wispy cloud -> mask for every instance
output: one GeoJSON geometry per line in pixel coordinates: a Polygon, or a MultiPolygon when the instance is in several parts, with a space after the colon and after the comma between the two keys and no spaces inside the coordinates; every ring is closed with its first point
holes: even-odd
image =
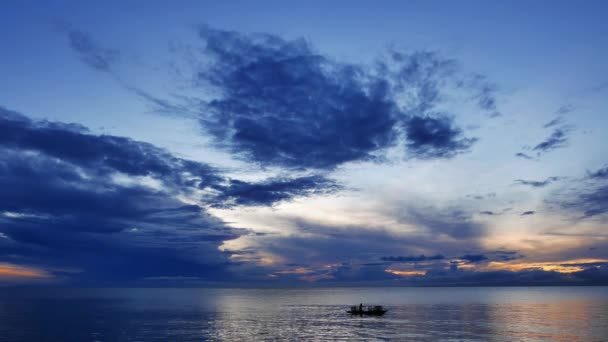
{"type": "Polygon", "coordinates": [[[531,156],[525,153],[519,152],[520,153],[516,153],[515,156],[521,158],[529,160],[534,160],[534,157],[531,156]]]}
{"type": "Polygon", "coordinates": [[[544,153],[560,148],[565,147],[568,140],[568,134],[571,130],[567,128],[564,127],[560,128],[556,128],[551,135],[541,142],[534,146],[533,150],[540,153],[544,153]]]}
{"type": "Polygon", "coordinates": [[[576,108],[576,107],[570,104],[569,104],[559,107],[556,111],[556,112],[558,115],[562,115],[567,114],[573,112],[576,108]]]}
{"type": "Polygon", "coordinates": [[[67,34],[68,36],[69,44],[72,49],[77,52],[82,61],[89,66],[97,70],[105,72],[111,72],[115,64],[119,57],[119,52],[116,50],[105,48],[101,46],[96,42],[87,34],[78,30],[70,30],[67,34]]]}
{"type": "Polygon", "coordinates": [[[537,188],[541,188],[546,186],[552,183],[559,181],[562,177],[558,177],[552,176],[554,177],[549,177],[546,179],[542,181],[527,180],[519,179],[515,180],[516,184],[528,186],[537,188]]]}
{"type": "Polygon", "coordinates": [[[543,128],[547,128],[559,125],[561,125],[563,122],[564,121],[562,117],[559,117],[555,118],[543,125],[543,128]]]}

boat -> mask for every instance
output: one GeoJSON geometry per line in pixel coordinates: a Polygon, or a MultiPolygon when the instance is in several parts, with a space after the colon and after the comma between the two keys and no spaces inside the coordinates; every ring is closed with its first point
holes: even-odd
{"type": "Polygon", "coordinates": [[[357,315],[380,316],[384,315],[388,310],[384,309],[383,307],[379,305],[373,306],[368,306],[364,308],[362,304],[361,303],[358,307],[356,306],[351,306],[350,310],[346,312],[352,315],[357,315]]]}

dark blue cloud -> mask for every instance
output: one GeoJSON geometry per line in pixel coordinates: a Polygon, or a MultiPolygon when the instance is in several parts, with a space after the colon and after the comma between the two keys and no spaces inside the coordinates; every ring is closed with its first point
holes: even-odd
{"type": "Polygon", "coordinates": [[[189,191],[193,189],[212,189],[217,195],[213,202],[217,205],[224,200],[239,204],[271,205],[276,201],[284,201],[296,196],[302,196],[333,191],[339,188],[337,184],[319,175],[312,175],[295,179],[283,178],[267,180],[257,183],[248,183],[237,180],[229,180],[216,169],[206,164],[178,158],[165,151],[150,144],[136,141],[126,138],[107,135],[96,136],[88,133],[83,127],[55,122],[35,122],[15,112],[0,108],[0,145],[6,148],[39,153],[87,170],[96,177],[110,177],[114,174],[120,173],[132,176],[150,176],[160,180],[169,188],[176,191],[189,191]]]}
{"type": "Polygon", "coordinates": [[[587,171],[586,177],[575,182],[568,190],[555,193],[552,198],[546,201],[551,204],[556,204],[559,208],[575,214],[580,219],[603,216],[602,215],[608,214],[608,168],[604,167],[594,171],[587,171]]]}
{"type": "Polygon", "coordinates": [[[487,260],[489,258],[488,257],[482,254],[467,254],[462,256],[458,259],[469,261],[468,262],[472,263],[476,263],[487,260]]]}
{"type": "Polygon", "coordinates": [[[533,211],[525,211],[523,212],[522,212],[520,216],[526,216],[533,215],[537,212],[533,211]]]}
{"type": "Polygon", "coordinates": [[[99,176],[117,172],[135,176],[157,176],[171,183],[178,184],[195,181],[203,184],[211,182],[217,182],[221,179],[210,166],[174,157],[165,151],[150,144],[133,141],[127,138],[106,135],[96,136],[90,134],[83,128],[68,124],[44,122],[34,122],[25,117],[13,112],[0,108],[0,143],[4,147],[38,152],[49,156],[85,167],[99,176]]]}
{"type": "Polygon", "coordinates": [[[564,286],[573,285],[608,285],[608,267],[604,266],[598,267],[589,267],[584,270],[567,274],[553,271],[546,271],[539,269],[530,269],[519,271],[481,271],[465,270],[454,267],[450,269],[438,268],[427,270],[424,275],[401,277],[395,275],[388,277],[380,272],[382,268],[376,267],[362,279],[355,276],[352,271],[355,267],[347,263],[346,268],[349,272],[344,275],[342,269],[330,273],[335,278],[329,279],[324,279],[323,282],[333,282],[343,280],[360,281],[370,280],[370,284],[396,286],[539,286],[560,285],[564,286]]]}
{"type": "Polygon", "coordinates": [[[560,201],[562,208],[576,211],[583,214],[583,218],[586,218],[601,215],[608,213],[608,185],[595,185],[585,189],[581,190],[575,194],[571,198],[560,201]]]}
{"type": "Polygon", "coordinates": [[[210,68],[199,73],[200,82],[209,83],[221,90],[222,98],[210,101],[201,116],[200,122],[206,130],[222,146],[250,161],[289,167],[331,168],[346,161],[375,159],[374,152],[391,145],[396,141],[395,125],[397,121],[398,110],[390,97],[390,87],[385,81],[371,79],[360,67],[334,62],[314,51],[305,40],[286,41],[276,36],[266,35],[247,36],[236,33],[205,28],[200,33],[206,44],[205,53],[214,60],[210,68]]]}
{"type": "Polygon", "coordinates": [[[433,116],[415,116],[410,118],[404,122],[404,127],[406,134],[406,141],[409,152],[416,157],[425,159],[430,158],[449,158],[461,153],[468,151],[477,140],[476,138],[468,138],[464,136],[462,130],[455,126],[451,118],[444,115],[437,115],[433,116]]]}
{"type": "Polygon", "coordinates": [[[531,156],[527,154],[519,152],[520,153],[516,153],[515,156],[518,157],[530,160],[534,160],[535,159],[531,156]]]}
{"type": "Polygon", "coordinates": [[[588,171],[587,173],[587,177],[593,179],[599,180],[608,179],[608,166],[604,167],[595,171],[588,171]]]}
{"type": "Polygon", "coordinates": [[[382,257],[381,260],[386,261],[405,263],[413,263],[425,261],[431,261],[440,260],[444,259],[444,256],[440,254],[436,254],[438,255],[428,256],[423,255],[415,256],[394,256],[382,257]]]}
{"type": "Polygon", "coordinates": [[[17,257],[22,262],[47,268],[68,268],[80,270],[78,279],[124,280],[158,276],[181,276],[230,278],[228,254],[217,251],[220,244],[248,233],[243,230],[230,228],[207,212],[204,207],[226,202],[225,206],[246,205],[268,205],[297,196],[306,196],[338,188],[335,183],[315,175],[293,179],[275,179],[258,183],[246,183],[228,179],[216,169],[204,163],[177,158],[166,151],[149,144],[115,136],[90,134],[83,127],[53,122],[33,121],[18,113],[0,108],[0,230],[0,260],[7,261],[17,257]],[[177,195],[196,196],[201,190],[205,193],[199,205],[184,204],[177,195]],[[155,179],[160,185],[150,186],[143,179],[155,179]],[[130,178],[129,183],[117,180],[117,175],[130,178]]]}
{"type": "Polygon", "coordinates": [[[600,266],[592,265],[581,271],[573,273],[573,278],[580,282],[591,285],[603,285],[608,284],[608,265],[604,265],[606,264],[600,266]]]}
{"type": "Polygon", "coordinates": [[[167,192],[154,190],[140,186],[122,186],[114,183],[105,178],[92,175],[84,169],[49,156],[20,150],[14,151],[2,148],[0,160],[0,186],[3,190],[0,195],[0,228],[9,241],[2,241],[9,249],[2,248],[1,259],[8,262],[17,257],[19,261],[47,268],[69,268],[78,270],[77,279],[101,279],[109,281],[129,278],[134,279],[151,275],[168,275],[184,272],[179,275],[226,275],[225,258],[216,251],[221,242],[240,236],[241,232],[225,227],[222,222],[205,213],[199,206],[187,206],[176,200],[167,192]],[[177,248],[170,240],[176,238],[186,241],[177,248]],[[193,254],[188,256],[187,249],[192,249],[193,254]],[[165,232],[159,239],[157,232],[165,232]]]}
{"type": "Polygon", "coordinates": [[[312,175],[295,178],[274,178],[255,183],[236,180],[230,180],[228,185],[224,186],[218,186],[216,189],[220,190],[220,194],[214,198],[215,202],[214,206],[220,208],[229,208],[240,205],[255,206],[269,206],[279,202],[291,199],[295,197],[302,197],[319,194],[326,194],[335,192],[341,188],[336,182],[319,175],[312,175]]]}
{"type": "Polygon", "coordinates": [[[492,256],[491,258],[494,260],[503,261],[509,261],[518,259],[523,258],[525,258],[525,256],[516,251],[498,250],[499,251],[495,251],[491,252],[492,256]]]}
{"type": "Polygon", "coordinates": [[[491,211],[481,211],[480,214],[483,215],[491,216],[500,215],[500,213],[498,213],[491,211]]]}
{"type": "Polygon", "coordinates": [[[542,153],[548,152],[558,148],[564,147],[568,140],[567,134],[569,133],[569,130],[565,128],[556,128],[550,136],[540,143],[536,145],[532,150],[542,153]]]}
{"type": "Polygon", "coordinates": [[[496,86],[481,75],[463,76],[456,61],[443,58],[432,52],[405,52],[392,50],[386,58],[378,59],[374,68],[336,61],[314,50],[310,43],[302,39],[289,41],[270,34],[243,34],[204,27],[198,32],[204,43],[202,68],[195,70],[195,92],[200,89],[206,94],[216,94],[216,98],[177,95],[171,100],[157,97],[138,87],[124,82],[114,69],[118,52],[99,46],[86,33],[71,29],[67,30],[70,46],[86,64],[97,70],[108,72],[129,91],[165,113],[197,117],[205,132],[212,137],[217,146],[231,152],[240,158],[266,166],[278,166],[292,168],[332,169],[346,162],[380,160],[386,149],[406,140],[410,158],[449,158],[469,150],[476,138],[466,138],[451,116],[437,113],[436,106],[441,103],[447,85],[464,90],[482,110],[491,112],[491,116],[499,115],[496,109],[496,86]]]}
{"type": "Polygon", "coordinates": [[[558,117],[550,121],[543,125],[543,128],[548,128],[550,127],[559,125],[563,123],[563,119],[562,117],[558,117]]]}
{"type": "MultiPolygon", "coordinates": [[[[376,68],[335,61],[317,51],[304,39],[288,40],[269,34],[243,34],[204,27],[199,33],[204,42],[202,67],[195,71],[195,89],[214,96],[189,97],[186,101],[189,113],[196,113],[205,132],[211,136],[217,147],[224,149],[245,160],[267,166],[276,166],[294,169],[332,169],[344,163],[355,161],[382,161],[385,150],[405,140],[409,156],[415,158],[448,158],[469,150],[476,139],[466,137],[450,115],[436,113],[435,108],[441,101],[447,83],[462,87],[466,92],[473,93],[482,108],[495,110],[494,87],[480,75],[473,81],[462,82],[455,61],[441,58],[436,53],[422,52],[408,53],[393,51],[385,58],[376,62],[376,68]]],[[[151,102],[183,112],[183,105],[174,106],[152,98],[151,102]]]]}
{"type": "Polygon", "coordinates": [[[543,181],[537,181],[518,179],[514,181],[518,184],[529,186],[537,188],[545,187],[546,186],[561,179],[560,177],[549,177],[543,181]]]}

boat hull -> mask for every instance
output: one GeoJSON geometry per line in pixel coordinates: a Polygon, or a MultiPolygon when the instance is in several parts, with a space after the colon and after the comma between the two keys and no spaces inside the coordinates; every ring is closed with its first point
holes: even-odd
{"type": "Polygon", "coordinates": [[[346,312],[352,315],[369,316],[381,316],[385,314],[388,310],[383,310],[363,311],[354,311],[350,310],[346,312]]]}

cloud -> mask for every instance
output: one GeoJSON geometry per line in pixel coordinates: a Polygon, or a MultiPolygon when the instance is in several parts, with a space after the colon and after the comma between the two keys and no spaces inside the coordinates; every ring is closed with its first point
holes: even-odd
{"type": "Polygon", "coordinates": [[[278,201],[285,201],[297,196],[306,196],[331,192],[339,189],[338,184],[319,175],[314,175],[292,179],[286,177],[267,180],[257,183],[248,183],[234,179],[230,180],[213,167],[207,164],[183,159],[175,157],[166,151],[147,143],[135,141],[127,138],[105,135],[97,136],[88,133],[85,128],[73,125],[54,122],[35,122],[15,112],[0,108],[0,144],[7,148],[36,152],[84,168],[94,176],[108,178],[118,175],[153,178],[172,191],[190,193],[195,190],[210,190],[215,196],[207,196],[215,205],[222,206],[221,201],[228,201],[227,206],[242,205],[271,205],[278,201]]]}
{"type": "Polygon", "coordinates": [[[535,146],[533,150],[541,153],[545,153],[565,146],[568,140],[567,133],[568,135],[569,130],[565,128],[556,128],[550,136],[540,143],[535,146]]]}
{"type": "Polygon", "coordinates": [[[421,255],[417,256],[394,256],[382,257],[381,260],[386,261],[405,263],[414,263],[424,261],[429,261],[440,260],[444,259],[444,255],[436,254],[438,255],[430,256],[421,255]]]}
{"type": "Polygon", "coordinates": [[[307,168],[330,169],[342,163],[357,160],[374,160],[376,152],[395,144],[397,136],[394,128],[398,120],[399,111],[391,97],[390,88],[386,81],[373,78],[358,66],[335,62],[313,50],[309,43],[302,39],[287,41],[271,34],[245,35],[233,32],[203,28],[199,33],[205,44],[205,57],[211,59],[209,68],[198,73],[199,82],[218,89],[222,96],[208,102],[200,115],[200,123],[220,146],[247,160],[258,163],[293,168],[307,168]]]}
{"type": "Polygon", "coordinates": [[[533,211],[525,211],[523,212],[522,212],[520,216],[526,216],[533,215],[537,212],[533,211]]]}
{"type": "Polygon", "coordinates": [[[543,181],[537,181],[518,179],[514,181],[518,184],[529,186],[537,188],[545,187],[546,186],[561,179],[560,177],[549,177],[543,181]]]}
{"type": "Polygon", "coordinates": [[[494,251],[489,254],[492,254],[491,260],[503,261],[509,261],[524,258],[525,256],[516,251],[500,250],[496,251],[494,251]]]}
{"type": "MultiPolygon", "coordinates": [[[[550,136],[541,142],[535,145],[531,150],[536,152],[536,157],[539,157],[543,154],[559,148],[566,147],[568,140],[568,135],[575,127],[571,125],[563,125],[554,129],[550,136]]],[[[562,123],[562,118],[560,117],[551,121],[544,125],[545,128],[556,126],[562,123]]],[[[520,152],[515,154],[518,157],[530,160],[535,160],[535,158],[525,153],[520,152]]]]}
{"type": "Polygon", "coordinates": [[[413,156],[424,159],[431,158],[449,158],[461,153],[468,151],[477,140],[476,138],[466,138],[460,129],[454,126],[452,119],[446,116],[440,115],[434,116],[418,116],[412,117],[404,122],[404,128],[406,132],[406,139],[408,150],[413,156]]]}
{"type": "Polygon", "coordinates": [[[72,268],[81,270],[78,278],[113,280],[143,277],[154,274],[165,275],[180,273],[203,275],[208,276],[226,274],[224,257],[216,251],[221,241],[235,239],[240,233],[227,227],[197,206],[188,206],[177,200],[168,192],[155,190],[142,186],[122,186],[111,181],[91,174],[68,163],[43,155],[2,149],[0,185],[3,189],[0,199],[0,211],[14,213],[0,218],[3,234],[8,237],[0,257],[18,257],[41,267],[72,268]],[[172,239],[182,239],[179,249],[172,243],[172,239]]]}
{"type": "Polygon", "coordinates": [[[41,268],[68,268],[81,270],[76,279],[117,281],[157,276],[230,279],[228,254],[217,251],[220,244],[248,233],[244,230],[231,228],[207,212],[205,207],[226,202],[225,206],[246,205],[271,205],[278,201],[286,201],[296,196],[307,196],[337,189],[336,184],[320,176],[273,179],[256,183],[247,183],[225,177],[221,172],[207,164],[179,158],[150,144],[116,136],[91,134],[82,126],[44,121],[33,121],[18,113],[0,107],[0,234],[0,261],[18,257],[29,266],[41,268]],[[186,204],[182,198],[191,199],[186,204]]]}
{"type": "Polygon", "coordinates": [[[359,65],[337,61],[317,51],[304,39],[286,40],[270,34],[244,34],[205,27],[198,30],[205,47],[199,50],[201,62],[192,70],[195,86],[186,93],[200,93],[205,95],[173,95],[170,99],[157,97],[139,87],[124,81],[114,70],[119,52],[101,46],[84,32],[70,28],[66,30],[71,47],[89,67],[109,73],[126,89],[164,113],[197,118],[206,133],[211,136],[216,146],[230,152],[242,159],[265,166],[276,166],[294,169],[332,169],[344,163],[355,161],[380,161],[387,149],[406,141],[408,156],[416,158],[449,158],[468,151],[478,139],[465,136],[452,117],[436,111],[450,89],[459,89],[492,117],[499,115],[496,106],[496,86],[483,75],[462,73],[457,62],[432,52],[420,51],[408,53],[394,49],[374,62],[374,66],[359,65]]]}
{"type": "Polygon", "coordinates": [[[314,195],[333,193],[337,191],[342,187],[335,182],[319,175],[312,175],[296,178],[275,178],[256,183],[252,183],[236,180],[230,180],[228,185],[215,188],[221,191],[219,195],[213,199],[217,202],[213,206],[220,208],[230,208],[238,205],[257,206],[269,206],[279,202],[289,200],[295,197],[304,197],[314,195]]]}
{"type": "Polygon", "coordinates": [[[588,171],[585,177],[576,181],[567,189],[553,194],[552,198],[548,199],[547,202],[553,205],[557,205],[560,210],[570,212],[578,216],[578,219],[583,219],[602,216],[608,213],[608,185],[606,181],[608,180],[608,168],[604,167],[594,171],[588,171]]]}
{"type": "Polygon", "coordinates": [[[90,36],[83,32],[76,30],[70,30],[68,33],[69,46],[76,52],[77,52],[81,60],[87,65],[94,69],[105,72],[110,72],[113,68],[119,56],[118,51],[102,47],[95,42],[90,36]]]}
{"type": "Polygon", "coordinates": [[[88,133],[84,128],[70,124],[43,121],[35,122],[19,114],[0,107],[0,144],[7,148],[36,152],[84,168],[98,177],[108,177],[116,173],[142,177],[149,176],[157,178],[163,182],[166,186],[177,187],[188,185],[195,185],[200,188],[220,182],[222,178],[215,169],[206,164],[186,160],[174,157],[167,152],[150,144],[139,142],[126,138],[107,135],[96,136],[88,133]]]}
{"type": "Polygon", "coordinates": [[[488,112],[488,116],[492,118],[498,117],[502,115],[501,113],[497,111],[497,105],[496,94],[498,90],[498,86],[494,83],[490,82],[485,76],[481,75],[474,75],[468,82],[468,87],[474,90],[474,94],[472,98],[477,101],[477,105],[488,112]]]}
{"type": "Polygon", "coordinates": [[[544,123],[543,128],[547,128],[559,125],[563,123],[563,119],[562,117],[558,117],[554,119],[553,119],[545,124],[544,123]]]}
{"type": "Polygon", "coordinates": [[[406,209],[405,212],[400,214],[400,221],[412,225],[423,228],[434,235],[439,234],[448,236],[455,239],[471,239],[479,237],[485,234],[484,224],[472,220],[472,214],[460,209],[455,208],[451,209],[440,209],[432,207],[412,207],[406,209]]]}
{"type": "Polygon", "coordinates": [[[465,260],[472,263],[476,263],[487,260],[489,258],[488,257],[482,254],[468,254],[461,256],[459,259],[465,260]]]}
{"type": "Polygon", "coordinates": [[[575,110],[576,108],[575,106],[568,104],[569,105],[564,105],[557,109],[556,112],[558,114],[562,115],[567,114],[575,110]]]}
{"type": "Polygon", "coordinates": [[[482,215],[486,215],[491,216],[500,215],[500,213],[498,213],[491,211],[481,211],[480,214],[482,215]]]}
{"type": "Polygon", "coordinates": [[[282,224],[289,233],[269,235],[263,237],[247,236],[240,238],[241,242],[253,247],[242,251],[235,259],[257,260],[258,266],[266,271],[262,275],[275,274],[277,280],[299,279],[306,269],[306,276],[322,277],[336,281],[369,281],[395,279],[395,275],[384,271],[388,267],[396,267],[414,264],[423,269],[449,263],[442,255],[458,255],[468,248],[474,248],[479,245],[476,239],[463,240],[447,238],[423,229],[417,232],[401,233],[382,226],[373,226],[335,225],[311,221],[290,216],[282,224]],[[286,270],[294,271],[287,276],[286,270]]]}
{"type": "Polygon", "coordinates": [[[531,156],[527,154],[519,152],[520,153],[516,153],[515,156],[518,157],[530,160],[534,160],[535,159],[531,156]]]}
{"type": "Polygon", "coordinates": [[[608,213],[608,185],[595,185],[577,190],[573,193],[563,196],[570,196],[558,201],[559,205],[564,209],[575,211],[582,214],[582,218],[588,218],[601,215],[608,213]]]}
{"type": "Polygon", "coordinates": [[[602,267],[592,266],[578,272],[575,272],[573,275],[578,281],[583,282],[590,284],[604,285],[608,283],[608,267],[605,265],[600,266],[602,267]]]}
{"type": "Polygon", "coordinates": [[[409,149],[403,153],[414,158],[449,158],[468,151],[477,140],[466,136],[456,123],[452,114],[441,113],[436,109],[446,98],[447,89],[460,89],[467,98],[475,98],[480,109],[495,112],[495,86],[479,74],[474,77],[464,76],[456,62],[429,52],[407,52],[393,50],[370,65],[360,65],[338,61],[315,50],[311,43],[303,39],[288,40],[269,34],[244,34],[205,27],[198,32],[204,47],[196,51],[201,61],[191,71],[195,80],[193,89],[188,89],[189,95],[174,97],[174,101],[160,100],[146,93],[137,95],[167,112],[186,113],[197,117],[205,133],[211,137],[216,147],[223,149],[244,160],[264,166],[276,166],[291,169],[331,170],[347,162],[384,160],[388,148],[405,146],[409,149]]]}
{"type": "Polygon", "coordinates": [[[116,281],[155,275],[189,275],[227,277],[226,257],[216,250],[223,241],[234,239],[241,235],[242,231],[225,226],[220,220],[210,215],[201,206],[185,204],[176,195],[190,193],[195,189],[216,184],[222,178],[208,165],[177,158],[151,145],[120,137],[91,135],[78,126],[47,122],[35,122],[17,113],[0,109],[0,188],[0,228],[4,237],[1,242],[0,259],[17,258],[39,268],[67,268],[80,270],[75,278],[80,279],[116,281]],[[181,241],[179,247],[172,241],[181,241]]]}
{"type": "Polygon", "coordinates": [[[602,180],[604,179],[608,179],[608,166],[605,167],[592,172],[588,171],[587,173],[587,177],[593,179],[602,180]]]}
{"type": "Polygon", "coordinates": [[[108,73],[121,87],[150,105],[154,112],[176,116],[191,117],[192,115],[188,106],[168,99],[156,96],[149,92],[125,80],[117,70],[120,60],[120,51],[102,46],[88,33],[72,28],[68,24],[63,24],[58,28],[67,35],[69,46],[76,54],[84,64],[97,71],[108,73]]]}
{"type": "Polygon", "coordinates": [[[477,200],[489,199],[497,197],[495,192],[491,192],[484,195],[478,194],[468,194],[464,197],[469,198],[471,198],[477,200]]]}

